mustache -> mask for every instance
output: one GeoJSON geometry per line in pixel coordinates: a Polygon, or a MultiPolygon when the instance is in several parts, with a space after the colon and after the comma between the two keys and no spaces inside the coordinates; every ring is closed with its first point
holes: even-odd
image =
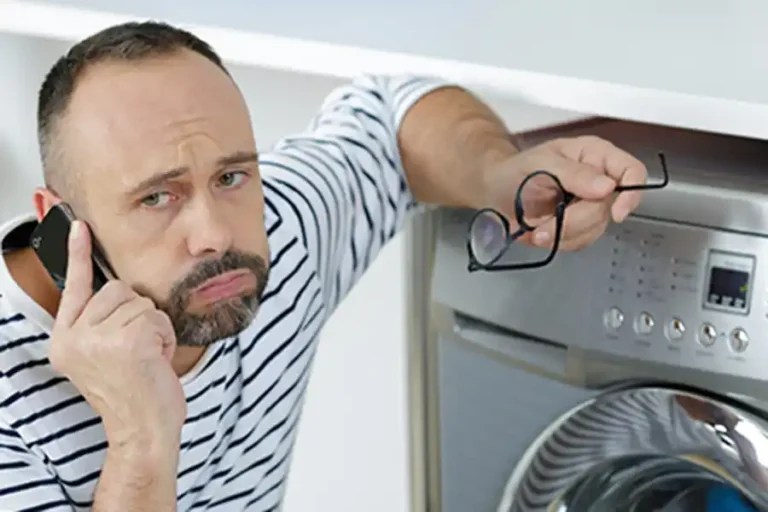
{"type": "Polygon", "coordinates": [[[207,260],[200,263],[186,276],[180,281],[174,285],[171,291],[171,297],[184,297],[210,279],[230,271],[246,269],[255,275],[257,283],[256,297],[261,297],[266,287],[268,275],[267,265],[264,259],[260,255],[246,253],[234,250],[229,250],[220,258],[216,260],[207,260]]]}

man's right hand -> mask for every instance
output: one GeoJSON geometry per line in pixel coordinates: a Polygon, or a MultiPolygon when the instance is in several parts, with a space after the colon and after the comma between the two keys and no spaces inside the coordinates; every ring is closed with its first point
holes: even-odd
{"type": "Polygon", "coordinates": [[[118,280],[111,281],[94,295],[92,291],[91,239],[88,227],[81,221],[74,221],[71,230],[67,276],[51,338],[49,358],[53,368],[68,378],[102,419],[111,450],[125,450],[129,453],[151,453],[151,448],[170,451],[171,458],[175,458],[180,432],[186,417],[186,401],[180,381],[170,364],[176,345],[174,330],[168,316],[157,309],[151,300],[140,296],[128,285],[118,280]]]}

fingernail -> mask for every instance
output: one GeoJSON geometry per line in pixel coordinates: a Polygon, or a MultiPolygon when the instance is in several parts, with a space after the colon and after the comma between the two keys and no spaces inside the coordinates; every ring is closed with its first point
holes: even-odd
{"type": "Polygon", "coordinates": [[[630,213],[630,209],[623,204],[615,208],[615,222],[619,223],[623,222],[630,213]]]}
{"type": "Polygon", "coordinates": [[[76,240],[79,236],[81,229],[81,225],[80,221],[73,221],[71,225],[70,232],[70,240],[76,240]]]}
{"type": "Polygon", "coordinates": [[[612,179],[604,175],[600,175],[594,179],[593,186],[596,190],[600,191],[612,189],[616,183],[612,179]]]}
{"type": "Polygon", "coordinates": [[[549,242],[550,238],[550,236],[548,232],[540,231],[542,232],[537,232],[534,237],[534,243],[537,245],[545,245],[549,242]]]}

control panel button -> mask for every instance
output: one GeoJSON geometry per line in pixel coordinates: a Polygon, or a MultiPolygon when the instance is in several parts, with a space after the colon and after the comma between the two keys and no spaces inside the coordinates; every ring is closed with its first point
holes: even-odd
{"type": "Polygon", "coordinates": [[[686,329],[683,321],[678,318],[673,318],[667,323],[666,330],[667,338],[671,341],[679,341],[684,337],[686,329]]]}
{"type": "Polygon", "coordinates": [[[635,321],[635,330],[637,334],[642,335],[647,335],[651,333],[655,324],[654,318],[650,314],[646,312],[641,312],[638,316],[635,321]]]}
{"type": "Polygon", "coordinates": [[[706,323],[701,326],[698,335],[698,339],[700,344],[706,347],[711,347],[715,342],[717,338],[717,330],[712,324],[706,323]]]}
{"type": "Polygon", "coordinates": [[[731,349],[735,352],[739,353],[745,351],[748,346],[749,342],[749,338],[745,330],[741,328],[735,328],[731,333],[729,339],[731,349]]]}
{"type": "Polygon", "coordinates": [[[604,315],[604,321],[607,328],[612,331],[618,330],[623,324],[624,320],[624,315],[622,311],[617,307],[612,307],[606,311],[604,315]]]}

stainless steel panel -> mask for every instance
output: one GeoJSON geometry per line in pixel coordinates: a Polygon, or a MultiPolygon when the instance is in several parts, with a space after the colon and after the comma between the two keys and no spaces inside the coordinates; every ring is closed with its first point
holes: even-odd
{"type": "Polygon", "coordinates": [[[413,512],[439,511],[440,478],[439,471],[439,430],[437,414],[436,347],[436,326],[430,321],[431,291],[430,283],[433,263],[436,229],[436,212],[428,212],[413,220],[406,233],[404,253],[408,263],[405,277],[406,281],[407,357],[408,384],[409,432],[408,447],[410,463],[409,467],[411,508],[413,512]]]}
{"type": "MultiPolygon", "coordinates": [[[[764,338],[768,308],[768,266],[760,264],[768,259],[768,238],[635,217],[618,226],[614,224],[599,242],[579,252],[559,254],[553,264],[543,269],[525,272],[468,274],[465,269],[467,258],[463,240],[468,220],[466,214],[446,212],[443,217],[438,243],[433,284],[433,300],[472,317],[534,337],[565,345],[622,357],[768,381],[763,361],[768,360],[768,346],[764,338]],[[755,264],[749,284],[747,309],[741,314],[713,309],[705,304],[712,251],[724,251],[754,258],[755,264]],[[624,318],[621,326],[613,330],[605,322],[612,308],[618,308],[624,318]],[[705,325],[714,327],[716,335],[711,346],[700,338],[705,325]],[[748,342],[743,351],[738,351],[733,336],[735,332],[744,332],[748,342]],[[673,324],[685,327],[681,340],[670,335],[673,324]],[[644,333],[641,328],[644,316],[651,332],[644,333]]],[[[530,259],[537,250],[521,246],[509,250],[508,258],[530,259]]]]}
{"type": "Polygon", "coordinates": [[[440,473],[441,483],[440,506],[428,510],[446,512],[494,512],[500,502],[507,479],[528,447],[547,426],[564,412],[595,394],[531,372],[524,367],[513,365],[506,360],[453,336],[445,335],[438,339],[440,454],[440,473]]]}

